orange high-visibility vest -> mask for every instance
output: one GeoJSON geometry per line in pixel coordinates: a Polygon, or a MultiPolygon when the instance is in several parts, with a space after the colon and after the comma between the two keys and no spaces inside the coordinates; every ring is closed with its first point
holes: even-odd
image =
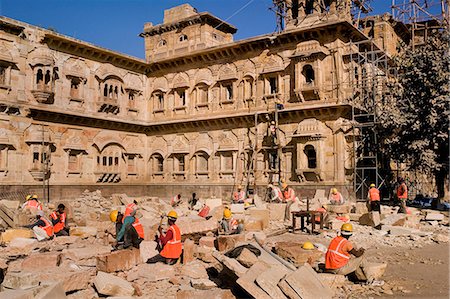
{"type": "MultiPolygon", "coordinates": [[[[59,222],[55,224],[53,228],[54,232],[54,233],[58,233],[60,231],[65,228],[66,214],[67,213],[61,213],[59,217],[59,222]]],[[[50,216],[53,220],[57,220],[58,218],[58,216],[55,210],[50,216]]]]}
{"type": "Polygon", "coordinates": [[[45,226],[39,228],[42,228],[45,232],[46,230],[46,232],[49,237],[53,236],[53,227],[50,221],[49,221],[43,217],[39,218],[44,221],[45,225],[45,226]]]}
{"type": "Polygon", "coordinates": [[[326,269],[338,269],[346,265],[349,259],[350,259],[350,255],[342,250],[343,246],[348,242],[350,242],[348,240],[341,236],[336,236],[331,242],[326,253],[326,266],[325,264],[326,269]]]}
{"type": "Polygon", "coordinates": [[[237,202],[245,199],[245,192],[241,190],[242,191],[236,192],[234,194],[234,201],[236,201],[237,202]]]}
{"type": "Polygon", "coordinates": [[[331,194],[331,201],[337,203],[341,203],[341,199],[342,197],[340,193],[340,192],[335,193],[337,194],[331,194]]]}
{"type": "Polygon", "coordinates": [[[235,230],[239,227],[237,226],[239,225],[237,220],[233,218],[231,218],[229,222],[229,229],[231,230],[235,230]]]}
{"type": "Polygon", "coordinates": [[[135,202],[131,203],[127,205],[122,219],[122,224],[127,216],[131,216],[129,215],[137,208],[136,204],[133,203],[135,202]]]}
{"type": "Polygon", "coordinates": [[[398,185],[397,192],[397,197],[401,199],[407,199],[408,195],[407,187],[405,183],[402,183],[399,187],[398,185]]]}
{"type": "Polygon", "coordinates": [[[370,201],[380,201],[380,197],[379,190],[377,188],[373,187],[371,189],[370,187],[369,193],[369,197],[370,201]]]}
{"type": "Polygon", "coordinates": [[[39,210],[42,210],[43,209],[41,203],[36,200],[32,199],[27,202],[27,207],[31,207],[35,208],[39,210]]]}
{"type": "Polygon", "coordinates": [[[174,224],[169,227],[173,234],[172,239],[167,242],[163,249],[160,253],[160,255],[166,258],[173,259],[178,259],[180,256],[182,252],[181,233],[177,225],[174,224]]]}
{"type": "Polygon", "coordinates": [[[284,191],[283,194],[285,200],[288,201],[290,200],[295,201],[295,191],[291,188],[288,187],[287,190],[284,191]]]}
{"type": "Polygon", "coordinates": [[[144,239],[144,230],[142,225],[139,221],[138,218],[135,218],[135,222],[132,224],[135,229],[137,233],[140,238],[144,239]]]}

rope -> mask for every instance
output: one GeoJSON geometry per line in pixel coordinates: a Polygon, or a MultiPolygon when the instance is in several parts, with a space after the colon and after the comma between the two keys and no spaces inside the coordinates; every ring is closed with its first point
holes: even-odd
{"type": "Polygon", "coordinates": [[[230,16],[220,23],[215,27],[213,28],[216,29],[226,22],[239,13],[247,7],[253,2],[256,0],[251,0],[248,2],[243,6],[235,12],[230,16]]]}

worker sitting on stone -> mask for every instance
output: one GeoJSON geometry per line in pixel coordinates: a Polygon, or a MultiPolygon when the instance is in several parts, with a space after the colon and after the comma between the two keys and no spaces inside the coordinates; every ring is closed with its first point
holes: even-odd
{"type": "Polygon", "coordinates": [[[236,192],[234,192],[233,197],[234,204],[235,203],[244,203],[246,199],[245,191],[241,189],[243,189],[244,188],[240,185],[239,185],[236,192]]]}
{"type": "Polygon", "coordinates": [[[182,202],[181,195],[182,194],[178,194],[174,196],[171,201],[171,205],[172,207],[176,207],[182,202]]]}
{"type": "Polygon", "coordinates": [[[293,203],[296,202],[297,198],[295,194],[295,191],[290,187],[289,187],[287,183],[283,183],[282,186],[283,202],[287,203],[286,206],[285,211],[285,215],[284,220],[286,221],[290,221],[291,217],[290,209],[293,203]]]}
{"type": "Polygon", "coordinates": [[[69,234],[69,229],[66,225],[66,220],[65,205],[63,204],[58,204],[58,209],[51,214],[50,213],[51,223],[52,221],[55,236],[68,236],[69,234]]]}
{"type": "Polygon", "coordinates": [[[188,201],[189,207],[190,210],[195,209],[193,208],[197,205],[198,199],[196,195],[196,193],[192,193],[192,198],[188,201]]]}
{"type": "Polygon", "coordinates": [[[225,234],[240,234],[243,230],[243,225],[238,223],[236,219],[232,217],[232,213],[230,209],[226,208],[223,213],[223,218],[220,224],[222,229],[223,230],[225,234]]]}
{"type": "Polygon", "coordinates": [[[138,204],[136,200],[132,200],[134,201],[126,205],[122,220],[122,224],[123,222],[123,221],[127,216],[131,215],[132,212],[138,209],[137,203],[138,204]]]}
{"type": "Polygon", "coordinates": [[[177,213],[172,210],[167,215],[169,228],[165,235],[163,232],[161,226],[157,227],[160,235],[159,240],[161,244],[160,248],[162,248],[159,254],[147,260],[149,264],[161,262],[172,265],[176,263],[181,256],[182,252],[181,232],[179,228],[175,223],[178,217],[177,213]]]}
{"type": "Polygon", "coordinates": [[[274,184],[269,184],[268,186],[268,190],[269,198],[270,202],[281,202],[283,198],[283,195],[280,188],[277,186],[272,185],[274,184]]]}
{"type": "Polygon", "coordinates": [[[341,233],[331,241],[325,256],[325,267],[328,272],[341,275],[347,275],[354,272],[359,280],[366,280],[371,283],[380,285],[383,282],[376,281],[371,277],[369,272],[364,270],[369,266],[363,255],[365,250],[362,248],[356,250],[353,245],[348,239],[352,236],[353,230],[352,224],[348,223],[344,223],[341,228],[341,233]]]}
{"type": "Polygon", "coordinates": [[[26,200],[26,202],[22,205],[22,209],[32,209],[43,210],[42,204],[40,202],[37,195],[27,195],[26,200]]]}
{"type": "Polygon", "coordinates": [[[53,227],[50,221],[44,217],[44,212],[40,210],[37,213],[36,218],[38,220],[34,223],[30,225],[24,226],[24,227],[32,229],[37,240],[40,241],[54,237],[53,236],[53,227]]]}
{"type": "MultiPolygon", "coordinates": [[[[116,236],[117,244],[123,240],[123,248],[128,248],[132,246],[136,248],[139,248],[140,243],[144,240],[144,230],[142,224],[140,224],[139,220],[136,216],[136,210],[133,210],[130,215],[124,218],[123,223],[119,231],[116,236]]],[[[110,219],[114,222],[118,221],[113,217],[110,219]]],[[[120,246],[116,246],[117,248],[120,246]]],[[[118,217],[118,212],[117,215],[118,217]]]]}
{"type": "Polygon", "coordinates": [[[344,199],[342,195],[336,188],[332,188],[330,193],[329,200],[330,204],[335,205],[340,205],[344,204],[344,199]]]}

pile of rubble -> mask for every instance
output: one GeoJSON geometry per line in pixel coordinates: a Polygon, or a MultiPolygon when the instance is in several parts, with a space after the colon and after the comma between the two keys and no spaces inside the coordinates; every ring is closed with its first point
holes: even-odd
{"type": "MultiPolygon", "coordinates": [[[[284,220],[285,204],[264,203],[256,195],[252,205],[229,204],[233,217],[244,224],[245,233],[237,235],[218,235],[219,222],[222,218],[225,203],[219,198],[202,199],[195,209],[189,209],[187,203],[181,203],[176,209],[179,215],[177,223],[182,233],[183,251],[181,262],[173,266],[162,264],[146,264],[147,259],[157,254],[154,238],[162,216],[173,208],[165,201],[152,197],[130,197],[124,194],[115,194],[110,198],[104,198],[99,191],[91,192],[86,191],[77,199],[65,202],[70,220],[70,236],[56,238],[42,242],[35,241],[31,230],[18,228],[17,224],[1,233],[0,266],[3,276],[0,294],[12,298],[68,298],[130,297],[151,298],[161,297],[170,298],[227,298],[244,297],[267,298],[340,298],[361,294],[389,294],[393,288],[365,286],[353,284],[345,276],[321,273],[320,264],[324,263],[324,254],[331,239],[337,235],[337,231],[343,221],[352,221],[355,231],[352,241],[360,247],[371,248],[386,246],[417,248],[426,244],[448,242],[448,213],[425,210],[410,209],[411,215],[397,214],[396,208],[384,207],[380,218],[382,225],[381,229],[374,229],[366,208],[360,203],[329,208],[324,230],[315,235],[288,232],[284,220]],[[109,219],[109,212],[113,209],[124,210],[125,205],[137,200],[139,208],[138,216],[144,228],[146,238],[137,249],[114,250],[112,245],[115,241],[115,226],[109,219]],[[310,240],[316,247],[312,250],[302,250],[302,244],[310,240]],[[198,216],[198,210],[207,205],[210,212],[204,217],[198,216]]],[[[306,205],[315,208],[325,205],[318,199],[307,203],[299,202],[292,206],[292,210],[304,209],[306,205]]],[[[371,268],[377,278],[382,277],[387,264],[373,263],[371,268]]],[[[49,213],[54,206],[48,204],[44,210],[49,213]]],[[[19,204],[6,203],[14,210],[19,204]]]]}

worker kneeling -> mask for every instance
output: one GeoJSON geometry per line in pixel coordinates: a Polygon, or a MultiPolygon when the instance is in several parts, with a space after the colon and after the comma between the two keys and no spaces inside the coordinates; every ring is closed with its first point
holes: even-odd
{"type": "Polygon", "coordinates": [[[220,224],[222,229],[223,230],[225,234],[240,234],[243,230],[243,225],[238,223],[238,221],[232,217],[232,211],[227,208],[226,207],[223,214],[223,218],[220,224]]]}
{"type": "Polygon", "coordinates": [[[163,262],[167,264],[172,265],[176,263],[180,257],[182,253],[181,232],[179,228],[175,223],[178,217],[177,213],[172,210],[167,215],[169,228],[164,236],[161,226],[157,227],[160,235],[159,240],[162,249],[159,254],[147,260],[147,263],[151,264],[154,263],[163,262]]]}
{"type": "Polygon", "coordinates": [[[335,274],[346,275],[350,274],[354,272],[359,280],[366,280],[370,283],[375,284],[381,284],[380,280],[375,282],[374,278],[369,275],[368,271],[365,271],[365,267],[367,269],[368,265],[363,255],[364,253],[364,248],[356,250],[348,239],[352,236],[353,226],[349,223],[344,223],[341,228],[341,235],[334,238],[331,242],[326,253],[326,261],[325,266],[327,271],[335,274]]]}
{"type": "Polygon", "coordinates": [[[110,213],[110,217],[111,221],[116,223],[116,237],[117,243],[116,248],[119,248],[119,244],[123,242],[123,249],[131,247],[139,248],[140,244],[144,238],[144,230],[142,225],[139,220],[136,216],[136,210],[133,210],[130,215],[123,218],[123,224],[119,225],[122,220],[119,212],[115,210],[110,213]]]}
{"type": "Polygon", "coordinates": [[[41,241],[52,238],[54,234],[53,233],[53,226],[49,220],[44,217],[44,212],[40,210],[37,213],[36,218],[36,222],[30,225],[24,226],[24,227],[32,229],[37,240],[41,241]]]}

